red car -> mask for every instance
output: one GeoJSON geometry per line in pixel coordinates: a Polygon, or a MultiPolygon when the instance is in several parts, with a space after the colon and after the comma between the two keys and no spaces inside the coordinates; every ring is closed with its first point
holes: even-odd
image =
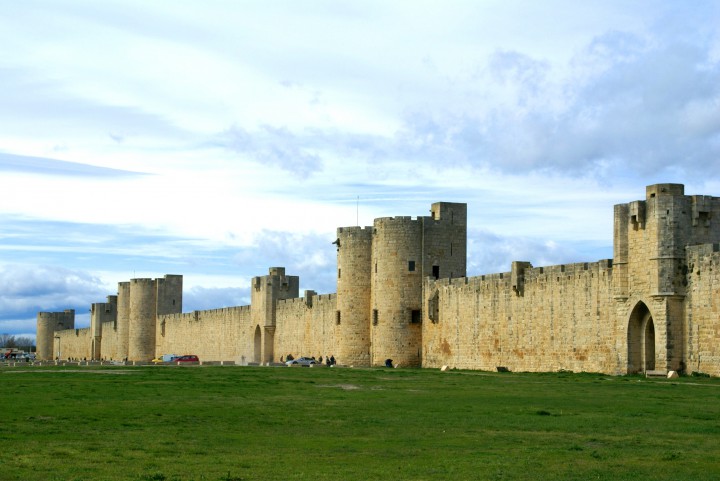
{"type": "Polygon", "coordinates": [[[199,359],[197,355],[184,355],[175,358],[170,362],[177,363],[192,362],[199,363],[199,359]]]}

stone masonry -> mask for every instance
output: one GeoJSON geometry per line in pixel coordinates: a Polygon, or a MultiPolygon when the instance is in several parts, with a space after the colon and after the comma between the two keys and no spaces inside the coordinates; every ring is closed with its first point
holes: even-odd
{"type": "Polygon", "coordinates": [[[238,364],[278,362],[285,355],[335,356],[341,366],[380,366],[388,357],[401,366],[495,370],[499,367],[515,371],[584,371],[614,374],[672,370],[720,375],[720,198],[700,195],[686,195],[681,184],[648,185],[644,199],[614,206],[614,258],[594,262],[538,267],[527,261],[514,261],[509,272],[466,277],[467,215],[466,204],[441,202],[431,205],[430,216],[379,218],[369,227],[338,227],[335,245],[337,252],[337,293],[320,295],[310,290],[299,296],[299,277],[287,275],[282,267],[270,267],[268,275],[254,277],[251,286],[251,305],[182,313],[182,276],[168,275],[160,279],[136,279],[119,283],[117,295],[108,296],[107,302],[91,305],[91,328],[74,329],[74,311],[38,313],[37,340],[39,358],[77,358],[146,361],[163,354],[197,354],[202,361],[231,361],[238,364]]]}

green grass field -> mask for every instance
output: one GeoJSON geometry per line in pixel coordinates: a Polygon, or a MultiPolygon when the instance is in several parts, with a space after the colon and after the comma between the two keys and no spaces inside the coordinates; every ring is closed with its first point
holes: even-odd
{"type": "Polygon", "coordinates": [[[595,374],[529,374],[397,369],[358,369],[145,366],[141,367],[54,367],[0,368],[0,480],[417,480],[554,480],[718,480],[720,473],[720,380],[704,378],[647,380],[639,377],[614,377],[595,374]]]}

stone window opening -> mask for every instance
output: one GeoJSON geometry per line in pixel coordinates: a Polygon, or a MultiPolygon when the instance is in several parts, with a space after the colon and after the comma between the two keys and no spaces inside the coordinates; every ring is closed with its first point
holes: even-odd
{"type": "Polygon", "coordinates": [[[373,309],[372,314],[372,323],[374,326],[378,325],[379,320],[378,317],[379,317],[377,309],[373,309]]]}
{"type": "Polygon", "coordinates": [[[704,212],[700,211],[702,212],[698,212],[698,218],[697,223],[702,226],[708,227],[710,225],[709,218],[709,212],[704,212]]]}
{"type": "Polygon", "coordinates": [[[438,323],[439,319],[439,293],[437,290],[428,300],[428,315],[432,323],[438,323]]]}
{"type": "Polygon", "coordinates": [[[336,312],[336,325],[340,325],[341,323],[341,312],[342,311],[338,310],[336,312]]]}
{"type": "Polygon", "coordinates": [[[415,270],[415,261],[413,260],[409,260],[408,263],[408,271],[410,272],[414,272],[415,270]]]}
{"type": "Polygon", "coordinates": [[[421,311],[418,309],[410,309],[410,323],[413,324],[420,324],[422,321],[421,311]]]}
{"type": "Polygon", "coordinates": [[[341,270],[342,269],[338,268],[338,273],[337,275],[338,279],[341,278],[341,270]]]}

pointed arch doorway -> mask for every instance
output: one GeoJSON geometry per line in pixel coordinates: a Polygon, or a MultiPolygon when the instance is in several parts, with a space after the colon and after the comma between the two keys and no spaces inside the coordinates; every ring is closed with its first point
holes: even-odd
{"type": "Polygon", "coordinates": [[[262,343],[262,334],[260,326],[258,325],[255,330],[254,339],[254,347],[253,362],[257,363],[261,363],[262,343]]]}
{"type": "Polygon", "coordinates": [[[655,335],[655,328],[652,315],[645,303],[639,302],[633,310],[628,323],[628,336],[627,340],[628,352],[628,365],[627,370],[628,374],[639,373],[655,369],[656,362],[655,335]]]}

